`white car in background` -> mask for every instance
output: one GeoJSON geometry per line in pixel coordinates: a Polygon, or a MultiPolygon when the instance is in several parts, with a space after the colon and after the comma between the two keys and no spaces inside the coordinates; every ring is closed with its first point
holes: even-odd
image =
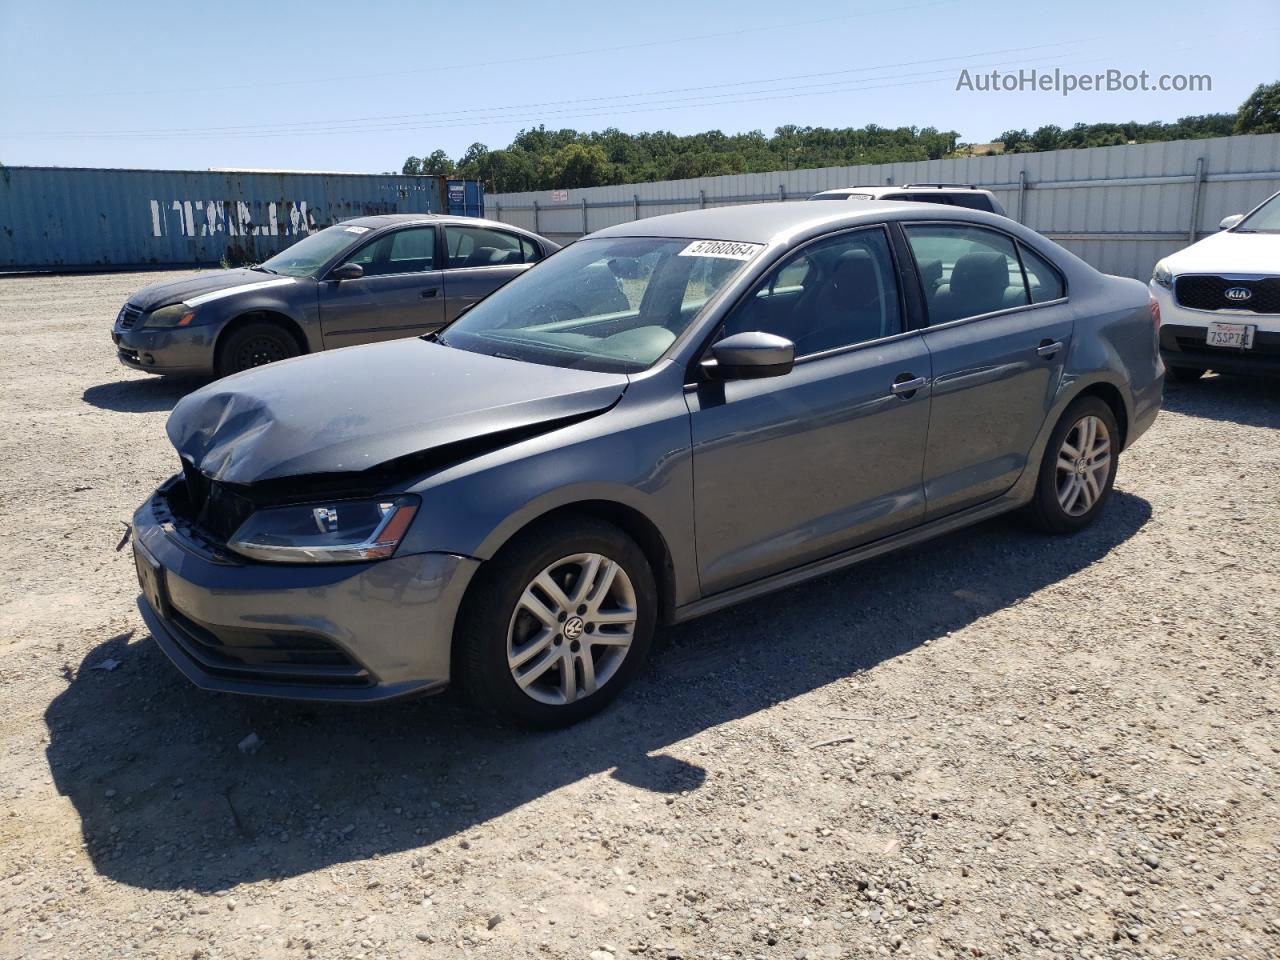
{"type": "Polygon", "coordinates": [[[1161,354],[1171,380],[1194,381],[1208,371],[1280,375],[1280,193],[1276,193],[1247,214],[1235,214],[1221,220],[1220,231],[1156,263],[1149,286],[1161,313],[1161,354]]]}
{"type": "Polygon", "coordinates": [[[1003,216],[1007,215],[1005,209],[991,191],[971,184],[945,183],[909,183],[902,186],[863,186],[840,188],[823,191],[808,197],[810,201],[843,200],[891,200],[933,203],[987,211],[1003,216]]]}

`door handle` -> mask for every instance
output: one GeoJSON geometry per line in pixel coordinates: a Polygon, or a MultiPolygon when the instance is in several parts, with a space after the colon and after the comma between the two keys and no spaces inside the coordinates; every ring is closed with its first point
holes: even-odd
{"type": "Polygon", "coordinates": [[[438,288],[430,288],[421,292],[421,298],[431,298],[435,297],[438,291],[438,288]]]}
{"type": "Polygon", "coordinates": [[[928,381],[926,377],[910,377],[910,375],[903,375],[906,379],[899,378],[891,386],[891,390],[892,394],[908,399],[918,390],[926,385],[928,381]]]}
{"type": "Polygon", "coordinates": [[[1051,358],[1063,348],[1063,341],[1052,341],[1046,338],[1038,345],[1036,353],[1043,358],[1051,358]]]}

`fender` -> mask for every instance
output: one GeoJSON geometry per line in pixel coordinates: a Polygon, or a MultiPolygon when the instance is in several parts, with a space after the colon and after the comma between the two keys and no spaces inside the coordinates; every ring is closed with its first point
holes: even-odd
{"type": "Polygon", "coordinates": [[[635,378],[617,405],[599,416],[514,443],[422,478],[407,489],[422,497],[423,505],[401,549],[406,552],[442,551],[484,560],[492,558],[513,536],[539,518],[558,509],[589,503],[617,505],[639,516],[664,542],[673,567],[675,603],[696,599],[699,591],[693,535],[693,480],[689,419],[680,384],[681,369],[665,362],[656,373],[635,378]]]}
{"type": "Polygon", "coordinates": [[[206,322],[201,316],[201,322],[209,325],[212,339],[216,342],[229,323],[251,313],[268,312],[288,317],[303,334],[308,354],[324,349],[320,324],[315,281],[308,278],[296,278],[297,286],[288,288],[294,295],[292,302],[284,298],[277,288],[267,287],[226,296],[203,305],[203,310],[197,308],[197,317],[207,310],[210,316],[206,322]],[[299,290],[307,286],[310,290],[299,290]]]}

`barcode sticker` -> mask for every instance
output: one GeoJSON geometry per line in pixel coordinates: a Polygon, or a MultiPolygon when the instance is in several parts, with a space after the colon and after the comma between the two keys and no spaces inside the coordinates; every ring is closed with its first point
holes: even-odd
{"type": "Polygon", "coordinates": [[[751,259],[763,248],[765,244],[743,242],[708,240],[699,240],[691,243],[679,253],[679,256],[722,258],[743,261],[751,259]]]}

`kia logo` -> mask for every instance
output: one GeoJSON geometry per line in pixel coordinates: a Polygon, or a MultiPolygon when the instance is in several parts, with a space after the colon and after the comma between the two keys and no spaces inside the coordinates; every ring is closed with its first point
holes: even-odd
{"type": "Polygon", "coordinates": [[[1241,302],[1248,301],[1252,296],[1252,292],[1249,288],[1240,286],[1227,289],[1224,294],[1225,298],[1230,301],[1237,302],[1241,302]]]}

